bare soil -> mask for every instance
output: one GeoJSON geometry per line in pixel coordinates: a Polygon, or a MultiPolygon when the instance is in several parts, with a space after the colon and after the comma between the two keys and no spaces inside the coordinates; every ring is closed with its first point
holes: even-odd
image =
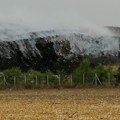
{"type": "Polygon", "coordinates": [[[107,89],[97,89],[93,88],[91,89],[50,89],[32,90],[28,90],[10,91],[6,90],[4,91],[0,91],[0,120],[120,120],[120,89],[115,89],[111,88],[107,89]]]}

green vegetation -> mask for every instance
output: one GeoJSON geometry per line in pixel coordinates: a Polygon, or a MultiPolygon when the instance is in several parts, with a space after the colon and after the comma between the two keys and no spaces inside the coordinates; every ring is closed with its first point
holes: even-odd
{"type": "Polygon", "coordinates": [[[75,84],[75,85],[80,84],[84,83],[83,82],[83,78],[86,82],[86,84],[92,82],[94,76],[94,72],[91,66],[89,61],[86,59],[80,64],[80,65],[73,73],[73,77],[75,84]]]}
{"type": "Polygon", "coordinates": [[[115,86],[120,84],[120,79],[119,81],[120,75],[120,68],[116,71],[113,72],[111,66],[104,66],[100,64],[95,67],[91,67],[90,61],[86,59],[84,60],[83,60],[76,70],[74,70],[72,74],[68,74],[64,71],[60,71],[56,74],[52,73],[49,69],[47,72],[43,73],[42,73],[39,71],[31,70],[27,72],[23,72],[18,68],[13,68],[5,70],[0,72],[0,88],[27,88],[31,89],[38,88],[53,87],[51,88],[66,87],[71,87],[84,86],[88,86],[90,85],[95,86],[93,85],[102,86],[115,86]]]}

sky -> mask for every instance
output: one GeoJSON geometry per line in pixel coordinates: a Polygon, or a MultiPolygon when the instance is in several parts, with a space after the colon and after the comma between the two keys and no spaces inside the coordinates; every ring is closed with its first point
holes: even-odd
{"type": "Polygon", "coordinates": [[[11,23],[20,24],[31,28],[38,29],[57,28],[72,28],[81,27],[85,26],[85,27],[97,25],[102,26],[120,26],[120,13],[119,15],[120,7],[120,0],[0,0],[0,23],[11,23]]]}

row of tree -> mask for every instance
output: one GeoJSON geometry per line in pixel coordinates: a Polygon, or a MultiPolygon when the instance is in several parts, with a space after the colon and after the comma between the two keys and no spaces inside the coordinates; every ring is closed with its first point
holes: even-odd
{"type": "Polygon", "coordinates": [[[92,67],[91,65],[89,61],[90,60],[85,59],[80,65],[76,70],[74,70],[72,74],[68,74],[64,71],[59,71],[57,74],[57,75],[49,71],[42,73],[39,71],[31,70],[27,72],[23,72],[18,68],[13,68],[5,70],[0,72],[0,87],[3,88],[13,88],[11,87],[20,88],[32,88],[57,87],[61,87],[59,86],[66,87],[73,87],[80,86],[94,85],[94,84],[98,86],[100,85],[102,86],[107,85],[111,85],[116,86],[114,85],[119,85],[119,78],[114,76],[119,76],[120,72],[118,71],[120,70],[113,72],[110,66],[96,65],[98,66],[92,67]]]}

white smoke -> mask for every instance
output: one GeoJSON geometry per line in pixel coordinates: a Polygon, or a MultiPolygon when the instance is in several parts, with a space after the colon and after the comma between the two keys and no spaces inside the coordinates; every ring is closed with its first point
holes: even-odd
{"type": "MultiPolygon", "coordinates": [[[[3,23],[5,24],[0,24],[0,40],[9,41],[25,39],[29,39],[31,38],[31,34],[28,32],[36,32],[36,36],[34,37],[46,37],[51,36],[51,39],[53,41],[57,41],[68,40],[70,43],[72,50],[71,48],[71,52],[74,52],[78,54],[94,55],[95,56],[101,55],[101,53],[113,55],[116,55],[119,49],[118,42],[118,40],[113,37],[115,35],[112,33],[107,29],[103,27],[98,27],[97,25],[89,24],[84,24],[80,26],[77,27],[77,23],[76,25],[69,26],[70,23],[67,24],[61,27],[56,27],[44,29],[37,29],[35,28],[29,29],[21,25],[15,24],[8,24],[3,23]],[[56,38],[52,38],[52,37],[56,36],[57,35],[60,37],[56,38]]],[[[34,41],[31,43],[33,47],[34,46],[36,46],[32,44],[35,44],[34,41]]]]}
{"type": "Polygon", "coordinates": [[[71,21],[62,21],[60,22],[54,21],[54,23],[50,22],[48,23],[44,22],[44,25],[40,24],[37,25],[40,27],[36,27],[36,24],[28,27],[24,27],[27,25],[22,24],[24,25],[19,24],[9,23],[0,23],[0,39],[3,40],[12,40],[19,39],[18,36],[22,36],[24,33],[24,35],[29,32],[46,31],[56,30],[60,34],[61,31],[63,31],[67,33],[72,32],[78,32],[86,34],[92,36],[96,37],[105,36],[113,36],[113,33],[112,33],[107,29],[104,27],[98,26],[89,22],[85,21],[87,20],[81,19],[77,21],[74,19],[71,21]]]}
{"type": "Polygon", "coordinates": [[[96,36],[95,34],[93,35],[85,33],[82,33],[82,32],[78,30],[74,31],[62,31],[58,30],[60,31],[53,31],[49,33],[46,34],[46,32],[44,33],[43,31],[43,34],[39,34],[38,36],[44,36],[42,37],[49,36],[53,36],[58,35],[59,37],[55,38],[57,37],[52,38],[53,41],[58,41],[60,42],[64,40],[68,40],[70,43],[72,50],[71,48],[71,52],[73,52],[77,54],[92,55],[97,56],[97,57],[102,55],[102,54],[106,55],[110,54],[108,55],[116,56],[118,53],[119,47],[118,43],[118,39],[115,38],[115,37],[107,35],[99,36],[98,35],[96,36]]]}
{"type": "Polygon", "coordinates": [[[9,23],[0,23],[0,40],[9,41],[15,40],[16,39],[20,39],[17,37],[23,34],[26,34],[31,31],[30,29],[19,24],[9,23]]]}

